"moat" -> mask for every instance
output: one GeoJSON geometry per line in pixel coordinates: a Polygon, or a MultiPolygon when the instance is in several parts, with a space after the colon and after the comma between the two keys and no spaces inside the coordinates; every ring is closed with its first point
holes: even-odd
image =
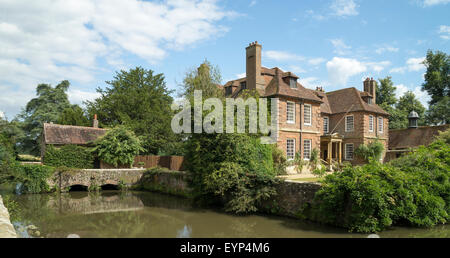
{"type": "MultiPolygon", "coordinates": [[[[185,199],[161,194],[146,192],[135,192],[103,191],[98,193],[74,192],[59,194],[10,195],[16,201],[20,208],[19,219],[14,223],[19,237],[37,237],[28,234],[23,227],[34,225],[39,233],[39,237],[53,238],[66,237],[70,234],[75,234],[83,238],[95,238],[102,237],[113,238],[117,237],[132,238],[195,238],[200,237],[261,238],[265,237],[286,238],[317,238],[328,237],[337,238],[348,237],[352,238],[367,237],[367,234],[354,234],[338,228],[330,227],[288,218],[264,215],[234,216],[212,209],[197,208],[185,199]]],[[[397,227],[378,234],[382,237],[450,237],[450,226],[446,225],[427,229],[405,228],[397,227]]]]}

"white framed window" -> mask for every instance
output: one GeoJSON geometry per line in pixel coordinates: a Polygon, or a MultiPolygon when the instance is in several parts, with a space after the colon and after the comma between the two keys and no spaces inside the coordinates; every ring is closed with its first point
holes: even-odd
{"type": "Polygon", "coordinates": [[[369,115],[369,132],[373,132],[374,130],[374,117],[371,115],[369,115]]]}
{"type": "Polygon", "coordinates": [[[353,160],[354,150],[354,144],[352,143],[349,143],[345,144],[345,159],[348,160],[353,160]]]}
{"type": "Polygon", "coordinates": [[[304,107],[304,124],[307,125],[311,125],[312,123],[312,106],[309,104],[305,104],[304,107]]]}
{"type": "Polygon", "coordinates": [[[383,125],[383,119],[382,117],[378,117],[378,131],[379,133],[383,133],[383,128],[384,130],[383,125]]]}
{"type": "Polygon", "coordinates": [[[294,124],[295,122],[295,103],[293,102],[288,101],[287,104],[286,112],[287,123],[294,124]]]}
{"type": "Polygon", "coordinates": [[[352,115],[348,115],[350,116],[346,116],[345,121],[345,130],[346,132],[350,132],[354,131],[354,116],[352,115]]]}
{"type": "Polygon", "coordinates": [[[295,139],[287,139],[286,148],[286,155],[288,160],[293,160],[295,156],[295,139]]]}
{"type": "Polygon", "coordinates": [[[329,133],[329,117],[324,117],[323,120],[323,127],[324,133],[329,133]]]}
{"type": "Polygon", "coordinates": [[[303,151],[303,157],[305,160],[309,160],[311,157],[311,141],[310,139],[306,139],[304,140],[303,151]]]}

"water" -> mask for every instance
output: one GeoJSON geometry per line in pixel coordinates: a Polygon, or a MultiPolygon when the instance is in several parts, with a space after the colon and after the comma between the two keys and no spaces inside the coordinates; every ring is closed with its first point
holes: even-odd
{"type": "MultiPolygon", "coordinates": [[[[369,234],[353,234],[341,229],[288,218],[264,215],[234,216],[216,210],[195,208],[185,199],[160,194],[144,192],[134,192],[104,191],[100,193],[74,192],[62,194],[15,195],[14,200],[18,202],[21,209],[20,220],[14,223],[19,230],[22,237],[30,237],[23,229],[28,225],[36,226],[39,237],[66,237],[71,234],[75,234],[83,238],[90,237],[125,237],[129,238],[140,237],[150,238],[155,237],[167,238],[216,237],[233,237],[237,238],[256,237],[318,238],[323,237],[367,237],[369,234]]],[[[396,228],[380,233],[380,237],[450,237],[450,226],[440,226],[430,229],[396,228]]]]}

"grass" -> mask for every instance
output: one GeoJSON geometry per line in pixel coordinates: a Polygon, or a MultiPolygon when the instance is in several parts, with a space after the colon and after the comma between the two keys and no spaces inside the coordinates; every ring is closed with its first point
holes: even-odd
{"type": "Polygon", "coordinates": [[[324,179],[323,178],[319,178],[317,177],[315,178],[302,178],[292,179],[293,181],[306,182],[320,182],[324,179]]]}
{"type": "Polygon", "coordinates": [[[19,161],[28,162],[37,162],[41,161],[40,157],[38,157],[26,154],[20,154],[18,155],[18,159],[19,161]]]}

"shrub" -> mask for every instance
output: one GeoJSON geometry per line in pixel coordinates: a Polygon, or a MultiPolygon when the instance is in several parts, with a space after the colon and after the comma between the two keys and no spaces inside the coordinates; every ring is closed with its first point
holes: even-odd
{"type": "Polygon", "coordinates": [[[110,130],[103,136],[95,141],[95,145],[93,152],[98,155],[99,159],[107,163],[116,167],[120,165],[129,165],[130,167],[133,165],[135,157],[139,154],[139,152],[144,150],[141,146],[141,142],[135,135],[133,132],[128,130],[122,126],[120,126],[110,130]]]}
{"type": "Polygon", "coordinates": [[[282,150],[281,150],[275,145],[273,145],[272,148],[272,157],[274,166],[274,170],[277,175],[285,175],[286,173],[286,169],[288,165],[288,163],[287,159],[282,150]]]}
{"type": "Polygon", "coordinates": [[[49,192],[50,188],[47,183],[47,181],[54,173],[54,168],[48,166],[36,165],[16,165],[16,169],[14,171],[13,177],[11,181],[18,183],[22,183],[21,191],[25,193],[42,193],[49,192]]]}
{"type": "Polygon", "coordinates": [[[341,173],[337,173],[327,176],[323,183],[323,187],[316,193],[313,204],[303,211],[303,215],[313,220],[347,228],[351,231],[364,232],[375,232],[383,230],[392,225],[405,225],[427,227],[448,222],[450,211],[450,185],[449,181],[450,161],[450,146],[442,139],[434,142],[428,147],[421,147],[415,152],[398,159],[388,164],[383,164],[373,161],[363,167],[345,167],[341,173]]]}
{"type": "Polygon", "coordinates": [[[63,167],[84,169],[88,169],[93,168],[94,161],[94,157],[90,149],[88,148],[75,145],[66,145],[59,148],[56,148],[50,145],[46,150],[44,157],[44,164],[55,167],[63,167]]]}
{"type": "Polygon", "coordinates": [[[372,159],[375,161],[379,161],[381,158],[382,154],[384,150],[384,146],[377,138],[376,140],[366,145],[367,144],[362,144],[358,146],[355,151],[355,155],[359,156],[367,162],[368,162],[372,159]]]}
{"type": "Polygon", "coordinates": [[[194,191],[194,196],[197,201],[208,204],[220,204],[224,205],[227,211],[238,213],[245,213],[257,211],[257,206],[261,201],[266,199],[275,194],[275,190],[274,186],[276,182],[275,177],[276,173],[274,166],[272,153],[273,147],[269,145],[261,144],[259,138],[244,134],[195,134],[190,137],[187,145],[186,166],[193,176],[192,184],[194,191]]]}

